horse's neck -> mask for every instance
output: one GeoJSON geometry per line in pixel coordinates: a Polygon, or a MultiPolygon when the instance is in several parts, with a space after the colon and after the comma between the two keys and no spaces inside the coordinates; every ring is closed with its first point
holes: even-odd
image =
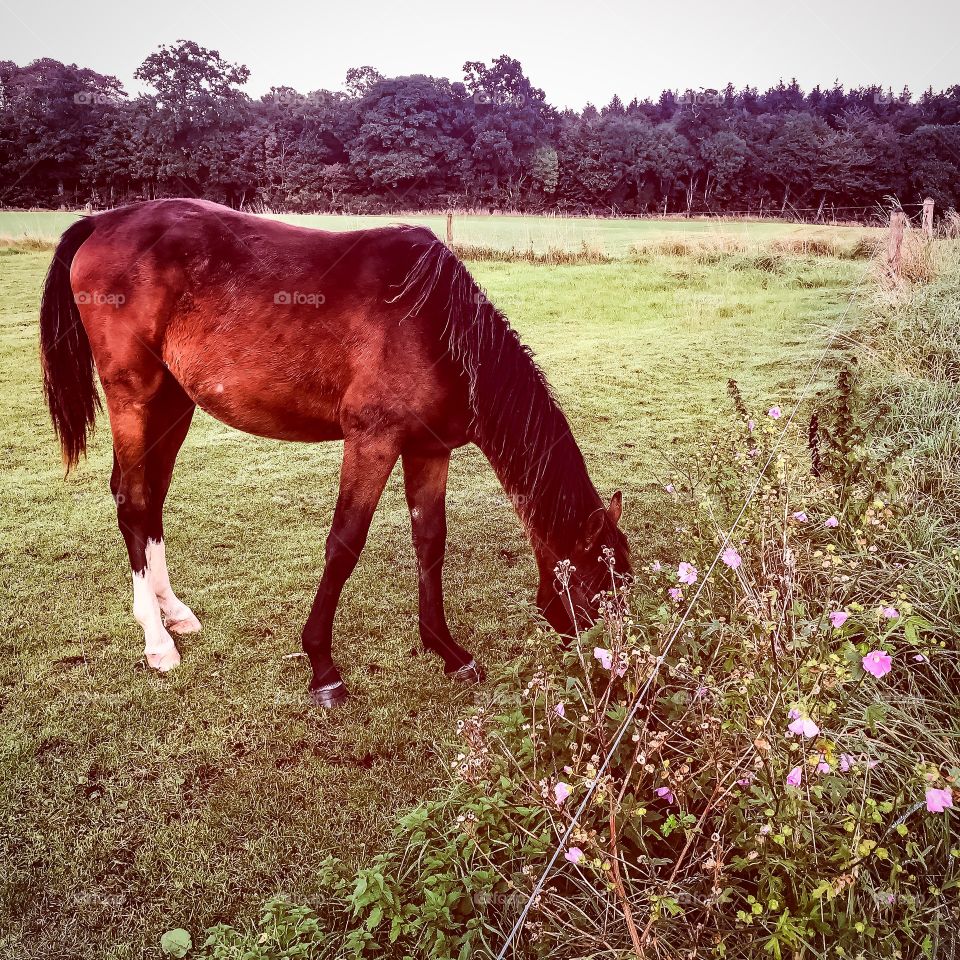
{"type": "Polygon", "coordinates": [[[432,267],[428,257],[421,271],[436,285],[443,276],[449,286],[440,304],[447,318],[447,335],[451,354],[463,364],[468,390],[471,437],[487,457],[516,508],[535,547],[540,543],[567,557],[590,513],[600,505],[599,497],[588,476],[582,456],[565,417],[554,398],[545,377],[513,329],[476,284],[458,260],[450,267],[449,250],[437,243],[432,267]],[[442,273],[446,261],[449,273],[442,273]]]}
{"type": "Polygon", "coordinates": [[[583,530],[591,513],[601,506],[600,498],[589,477],[579,448],[562,413],[555,407],[556,419],[542,435],[535,436],[536,442],[530,443],[529,426],[512,419],[503,421],[501,428],[504,432],[494,444],[486,443],[481,446],[523,523],[540,565],[552,568],[557,559],[568,558],[583,530]]]}

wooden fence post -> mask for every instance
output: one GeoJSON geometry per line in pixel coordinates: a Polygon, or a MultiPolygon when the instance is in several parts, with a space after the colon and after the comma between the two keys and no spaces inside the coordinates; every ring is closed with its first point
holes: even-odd
{"type": "Polygon", "coordinates": [[[934,215],[934,209],[935,203],[934,199],[928,197],[923,202],[922,227],[924,235],[928,239],[933,239],[934,215]]]}
{"type": "Polygon", "coordinates": [[[888,238],[887,255],[888,266],[893,277],[899,279],[901,275],[902,261],[902,246],[906,222],[906,215],[900,210],[891,213],[890,226],[890,233],[888,238]]]}
{"type": "Polygon", "coordinates": [[[453,213],[448,210],[446,217],[446,244],[451,247],[453,243],[453,213]]]}

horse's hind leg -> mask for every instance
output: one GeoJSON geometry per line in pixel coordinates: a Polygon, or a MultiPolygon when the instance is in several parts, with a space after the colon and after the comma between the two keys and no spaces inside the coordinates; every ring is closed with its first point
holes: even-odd
{"type": "Polygon", "coordinates": [[[371,520],[386,483],[399,456],[399,445],[394,437],[363,435],[345,438],[339,494],[330,531],[326,543],[326,560],[323,573],[311,611],[302,633],[303,648],[309,657],[313,673],[310,685],[311,696],[318,705],[330,707],[346,701],[348,693],[331,655],[333,621],[342,589],[355,567],[365,543],[371,520]]]}
{"type": "Polygon", "coordinates": [[[419,629],[424,646],[442,656],[446,673],[470,682],[479,682],[483,677],[483,672],[470,653],[457,643],[451,635],[445,617],[443,594],[442,571],[445,553],[446,531],[445,498],[450,454],[421,456],[404,453],[403,458],[405,489],[411,520],[412,537],[417,558],[419,594],[419,629]]]}
{"type": "Polygon", "coordinates": [[[173,640],[164,625],[159,593],[163,594],[168,610],[182,616],[182,610],[170,606],[176,600],[169,588],[163,547],[162,505],[169,485],[174,459],[188,428],[194,407],[167,371],[159,365],[157,369],[127,376],[120,382],[107,381],[104,386],[114,443],[114,465],[111,487],[117,506],[118,523],[126,544],[132,572],[134,595],[134,614],[144,631],[146,660],[151,667],[164,671],[179,665],[180,657],[173,640]]]}
{"type": "Polygon", "coordinates": [[[191,609],[177,597],[172,588],[166,562],[166,550],[163,532],[162,511],[171,480],[175,461],[190,426],[195,405],[172,376],[168,375],[164,382],[160,397],[154,401],[153,408],[156,412],[156,422],[150,426],[151,436],[164,425],[169,424],[164,433],[154,442],[149,451],[147,472],[152,484],[160,536],[158,542],[148,541],[147,548],[148,579],[158,601],[166,628],[175,634],[187,634],[201,631],[201,624],[191,609]]]}

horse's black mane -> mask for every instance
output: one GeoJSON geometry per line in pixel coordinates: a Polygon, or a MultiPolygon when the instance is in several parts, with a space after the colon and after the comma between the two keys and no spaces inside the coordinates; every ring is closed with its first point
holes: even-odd
{"type": "Polygon", "coordinates": [[[582,533],[588,517],[603,504],[589,477],[580,450],[548,382],[529,350],[454,253],[436,238],[411,229],[418,256],[392,300],[408,307],[407,317],[428,309],[445,320],[444,332],[452,357],[462,365],[467,377],[471,415],[471,438],[487,457],[532,536],[566,557],[582,533]]]}

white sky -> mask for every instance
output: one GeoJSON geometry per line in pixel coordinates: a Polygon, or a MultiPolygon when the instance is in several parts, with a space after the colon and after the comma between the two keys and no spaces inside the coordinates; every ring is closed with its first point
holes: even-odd
{"type": "Polygon", "coordinates": [[[460,81],[465,60],[489,60],[503,52],[521,61],[527,74],[555,106],[580,108],[588,101],[601,106],[616,92],[626,103],[634,96],[655,98],[663,88],[721,87],[728,81],[764,88],[795,76],[804,88],[840,80],[846,87],[877,82],[899,91],[906,83],[915,94],[930,86],[938,90],[960,82],[960,2],[956,0],[806,0],[792,3],[749,0],[667,2],[491,0],[470,4],[449,0],[276,0],[256,5],[237,0],[129,0],[0,0],[0,57],[23,64],[43,55],[117,76],[129,92],[137,90],[131,76],[141,61],[160,44],[189,38],[251,68],[248,92],[257,97],[272,85],[289,85],[301,91],[340,88],[348,67],[370,64],[389,76],[420,72],[460,81]]]}

